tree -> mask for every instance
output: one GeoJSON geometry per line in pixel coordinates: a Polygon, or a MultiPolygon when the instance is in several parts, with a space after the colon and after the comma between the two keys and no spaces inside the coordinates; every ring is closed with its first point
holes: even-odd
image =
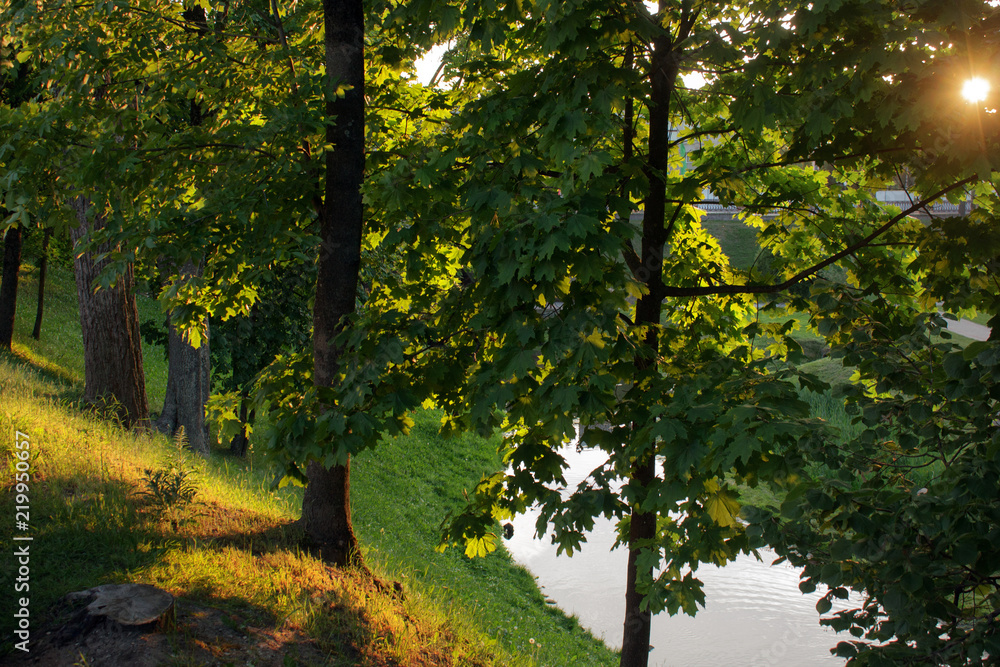
{"type": "MultiPolygon", "coordinates": [[[[228,56],[220,45],[227,18],[253,18],[256,8],[213,14],[216,39],[206,39],[205,11],[165,5],[163,14],[124,11],[114,21],[104,9],[69,11],[74,28],[38,20],[37,7],[17,2],[5,9],[7,36],[25,67],[34,62],[39,80],[50,82],[62,76],[76,78],[77,88],[57,88],[23,108],[10,107],[4,122],[11,138],[5,149],[12,188],[6,194],[14,208],[8,222],[33,214],[53,225],[79,226],[83,215],[71,205],[82,195],[95,200],[96,222],[86,238],[99,257],[85,281],[96,280],[102,287],[132,285],[132,260],[163,256],[180,266],[206,247],[219,253],[200,278],[171,286],[163,300],[177,298],[173,314],[182,331],[195,327],[192,342],[197,343],[197,329],[224,290],[227,316],[245,310],[253,300],[252,278],[242,285],[240,271],[255,264],[253,255],[234,255],[224,244],[256,241],[245,230],[266,228],[246,215],[251,209],[274,220],[267,233],[281,228],[288,209],[260,205],[266,195],[257,188],[262,173],[274,178],[273,163],[263,168],[260,163],[273,157],[267,150],[259,150],[262,160],[247,167],[245,184],[253,194],[230,193],[214,198],[212,210],[231,212],[219,228],[200,223],[205,194],[219,193],[218,167],[200,151],[227,150],[223,137],[218,145],[206,138],[214,128],[202,128],[202,117],[232,128],[232,122],[213,109],[201,110],[201,102],[176,89],[197,90],[203,84],[212,91],[213,79],[169,81],[164,89],[157,69],[146,70],[152,57],[176,57],[180,61],[174,72],[189,74],[192,66],[187,52],[168,51],[157,35],[185,42],[223,62],[228,56]],[[71,39],[92,33],[91,28],[105,36],[67,71],[45,59],[50,37],[71,39]],[[149,82],[145,89],[123,91],[122,80],[149,82]],[[63,125],[47,135],[43,127],[56,116],[63,125]],[[178,168],[175,156],[185,152],[190,169],[178,168]],[[139,51],[129,50],[133,39],[142,45],[139,51]],[[150,158],[145,162],[135,159],[136,154],[150,158]],[[149,225],[135,223],[143,215],[149,225]],[[201,288],[201,299],[190,299],[201,288]],[[232,225],[241,215],[242,226],[232,225]]],[[[266,145],[273,128],[257,123],[258,113],[242,125],[258,135],[248,145],[266,145]]],[[[239,47],[252,50],[269,43],[240,36],[233,38],[239,47]]],[[[219,107],[240,117],[238,105],[228,106],[225,94],[212,99],[219,107]]],[[[228,94],[239,97],[243,92],[237,84],[228,94]]],[[[240,183],[240,173],[229,172],[240,183]]]]}
{"type": "MultiPolygon", "coordinates": [[[[74,83],[55,88],[57,99],[3,119],[13,138],[12,168],[23,184],[39,163],[57,165],[62,188],[50,196],[56,210],[73,191],[101,195],[111,214],[92,243],[112,243],[105,283],[135,257],[163,256],[183,264],[196,250],[205,251],[204,274],[167,289],[160,296],[178,329],[197,343],[199,324],[217,312],[220,320],[249,313],[272,266],[321,243],[314,326],[315,378],[325,403],[329,383],[336,384],[342,318],[354,309],[361,239],[361,176],[364,163],[364,23],[359,4],[328,4],[322,9],[350,23],[327,19],[331,31],[322,32],[323,14],[316,3],[299,3],[286,11],[275,3],[230,8],[226,2],[200,9],[163,2],[146,12],[122,3],[91,8],[63,5],[65,23],[46,21],[31,4],[19,3],[8,13],[10,33],[18,44],[33,49],[28,59],[41,65],[49,55],[79,46],[81,57],[68,68],[61,62],[44,68],[41,79],[74,83]],[[349,60],[339,59],[339,40],[348,40],[349,60]],[[195,106],[201,110],[198,123],[186,122],[195,106]],[[117,175],[111,188],[108,173],[117,175]]],[[[305,469],[312,480],[304,508],[304,524],[315,542],[332,561],[346,563],[357,556],[356,544],[350,528],[348,490],[350,449],[299,434],[293,439],[273,438],[279,458],[293,475],[305,469]]],[[[19,212],[33,210],[37,184],[22,185],[19,212]]],[[[382,76],[378,88],[390,88],[398,76],[382,76]]],[[[379,438],[366,434],[365,441],[372,444],[379,438]]]]}
{"type": "MultiPolygon", "coordinates": [[[[0,347],[11,349],[16,310],[17,290],[20,269],[24,227],[23,223],[18,225],[10,224],[6,227],[4,235],[4,272],[0,282],[0,347]]],[[[0,106],[17,107],[32,94],[32,85],[30,68],[23,63],[11,61],[11,55],[16,59],[17,51],[9,46],[6,40],[0,40],[0,106]]],[[[0,211],[16,220],[5,207],[6,196],[0,203],[0,211]]]]}
{"type": "Polygon", "coordinates": [[[4,251],[3,274],[0,280],[0,347],[11,350],[15,319],[18,281],[21,263],[22,231],[20,226],[11,226],[4,236],[4,251]]]}
{"type": "Polygon", "coordinates": [[[304,350],[311,342],[311,306],[309,302],[315,285],[315,266],[298,261],[285,266],[276,266],[271,279],[261,283],[258,292],[258,300],[246,316],[234,317],[213,328],[212,363],[214,370],[213,389],[216,394],[208,410],[219,427],[218,436],[220,442],[229,441],[230,453],[236,456],[245,456],[256,412],[251,407],[251,397],[257,377],[279,354],[304,350]]]}
{"type": "MultiPolygon", "coordinates": [[[[53,23],[22,7],[9,24],[40,64],[70,48],[82,61],[49,77],[66,83],[53,103],[3,116],[15,147],[7,172],[26,213],[43,180],[29,178],[43,154],[79,192],[102,192],[115,216],[107,238],[182,258],[207,247],[205,275],[161,296],[191,332],[209,315],[248,312],[265,269],[308,243],[316,220],[321,244],[312,357],[282,355],[260,378],[261,403],[276,427],[267,441],[289,477],[308,480],[303,522],[326,557],[348,563],[355,552],[349,512],[349,457],[408,424],[406,412],[430,399],[448,412],[444,430],[501,431],[509,470],[483,479],[465,512],[448,519],[444,541],[481,555],[496,544],[496,520],[537,502],[561,549],[575,551],[598,514],[618,519],[621,543],[630,550],[623,665],[645,665],[651,613],[695,612],[705,600],[694,571],[703,561],[724,564],[766,536],[794,557],[802,544],[822,544],[827,499],[856,501],[811,483],[818,466],[837,462],[844,475],[873,480],[857,445],[839,462],[830,458],[828,429],[811,417],[799,392],[825,385],[795,367],[800,358],[790,322],[757,322],[753,295],[777,296],[812,316],[812,323],[867,374],[879,372],[876,353],[852,347],[871,331],[903,331],[892,312],[911,314],[932,281],[909,273],[915,257],[931,256],[913,214],[933,201],[974,192],[983,221],[995,212],[996,117],[955,99],[956,82],[995,53],[995,10],[988,5],[883,2],[702,4],[661,1],[654,11],[639,3],[453,3],[429,1],[370,7],[367,81],[363,75],[364,15],[356,3],[247,8],[242,18],[217,5],[205,14],[220,39],[205,39],[175,5],[144,13],[106,4],[53,23]],[[736,207],[772,255],[771,274],[734,270],[699,221],[706,191],[736,207]],[[419,91],[392,71],[421,47],[456,38],[446,62],[452,93],[419,91]],[[608,459],[564,500],[560,445],[579,429],[608,459]],[[748,532],[739,520],[738,484],[770,484],[807,518],[762,515],[748,532]],[[357,311],[357,270],[362,244],[405,249],[400,272],[388,272],[357,311]],[[914,176],[914,205],[901,209],[881,205],[874,193],[904,170],[914,176]],[[181,128],[191,100],[205,100],[206,122],[181,128]],[[109,172],[121,176],[115,190],[99,187],[109,172]],[[684,83],[697,71],[708,79],[700,89],[684,83]],[[369,126],[367,179],[361,128],[369,126]],[[83,74],[109,72],[98,84],[83,74]],[[680,169],[682,146],[691,168],[680,169]]],[[[859,519],[860,534],[873,545],[886,538],[892,522],[859,519]]],[[[900,609],[887,594],[872,586],[870,611],[900,609]]],[[[972,542],[959,564],[986,562],[986,542],[972,542]]],[[[837,581],[833,556],[819,555],[819,577],[837,581]]],[[[862,386],[856,404],[878,403],[878,384],[862,386]]],[[[992,633],[988,613],[983,632],[953,639],[963,647],[992,633]]],[[[969,287],[988,278],[954,271],[953,282],[969,287]]],[[[960,472],[940,477],[950,492],[971,476],[960,472]]],[[[990,507],[957,503],[969,522],[990,507]]],[[[936,397],[957,390],[932,373],[936,397]]],[[[965,408],[983,416],[993,407],[990,399],[965,408]]],[[[954,356],[950,379],[968,380],[954,356]]],[[[968,377],[990,375],[986,359],[968,377]]],[[[898,493],[900,512],[917,506],[898,493]]]]}
{"type": "MultiPolygon", "coordinates": [[[[155,425],[157,429],[171,437],[183,427],[189,447],[206,457],[210,452],[208,424],[206,420],[206,405],[209,399],[211,384],[210,343],[207,320],[204,329],[199,335],[200,340],[197,348],[189,344],[167,317],[167,329],[168,378],[163,409],[155,425]]],[[[197,274],[200,268],[189,263],[181,268],[176,277],[177,281],[183,281],[197,274]]]]}
{"type": "MultiPolygon", "coordinates": [[[[754,511],[749,530],[775,546],[793,564],[803,568],[803,590],[814,590],[821,583],[830,588],[817,607],[827,613],[836,598],[847,598],[847,587],[866,591],[864,600],[822,621],[851,635],[836,651],[856,665],[906,664],[951,665],[989,664],[1000,646],[996,620],[998,588],[994,558],[998,525],[994,483],[996,469],[996,340],[962,346],[949,338],[942,317],[832,290],[824,299],[839,306],[822,314],[837,350],[858,372],[862,381],[842,390],[859,434],[850,438],[831,438],[802,453],[823,466],[824,473],[799,481],[779,509],[754,511]]],[[[916,235],[919,253],[906,264],[906,274],[923,284],[925,306],[934,309],[938,300],[950,308],[996,314],[996,290],[980,278],[992,274],[999,249],[992,197],[978,198],[979,214],[932,221],[916,235]]]]}
{"type": "Polygon", "coordinates": [[[36,316],[32,333],[32,337],[36,340],[40,340],[41,330],[44,308],[44,293],[47,274],[49,255],[49,245],[53,232],[52,228],[46,227],[43,233],[43,237],[39,267],[38,289],[37,294],[36,316]]]}
{"type": "MultiPolygon", "coordinates": [[[[360,0],[324,0],[325,62],[330,87],[338,86],[346,90],[326,102],[326,116],[334,120],[327,129],[327,142],[334,148],[326,153],[326,190],[320,216],[321,242],[313,321],[314,380],[321,389],[336,384],[339,371],[339,352],[335,339],[342,330],[344,318],[354,312],[360,263],[363,222],[363,208],[361,196],[365,159],[364,56],[364,10],[360,0]]],[[[360,561],[352,525],[350,509],[350,455],[309,462],[306,471],[308,482],[303,500],[302,524],[310,537],[317,542],[325,558],[341,565],[360,561]]]]}
{"type": "Polygon", "coordinates": [[[84,350],[85,380],[84,400],[90,404],[108,405],[124,425],[131,426],[140,424],[149,419],[137,308],[135,298],[133,269],[129,263],[118,275],[113,285],[100,286],[99,278],[109,261],[98,256],[110,254],[113,248],[106,245],[95,250],[84,250],[85,239],[92,230],[100,230],[105,223],[105,215],[98,211],[82,196],[73,202],[80,226],[70,234],[77,254],[74,263],[84,350]]]}
{"type": "MultiPolygon", "coordinates": [[[[772,326],[754,322],[749,295],[779,295],[808,278],[814,281],[807,299],[794,300],[824,333],[846,335],[859,302],[885,303],[878,317],[915,305],[921,287],[906,274],[923,227],[909,216],[942,197],[960,196],[977,180],[982,211],[993,211],[994,121],[964,109],[955,92],[975,49],[995,53],[990,31],[996,10],[978,3],[950,13],[937,6],[744,4],[723,6],[662,2],[652,15],[639,3],[584,3],[476,9],[468,50],[452,59],[452,76],[479,89],[421,161],[394,173],[397,231],[388,238],[424,252],[424,258],[408,257],[408,277],[385,289],[366,338],[356,343],[362,359],[390,357],[393,344],[415,363],[413,373],[396,373],[388,363],[371,394],[376,407],[417,386],[449,410],[452,427],[503,431],[509,471],[484,478],[467,511],[449,522],[446,542],[465,543],[469,554],[486,553],[496,541],[495,521],[536,502],[562,549],[573,552],[598,514],[619,519],[620,540],[630,551],[623,665],[646,664],[650,612],[693,612],[704,599],[693,571],[700,562],[724,563],[751,546],[734,488],[739,482],[797,489],[794,479],[810,478],[830,441],[820,423],[809,418],[798,387],[824,388],[814,377],[793,372],[799,346],[787,337],[792,321],[772,326]],[[700,225],[697,205],[707,190],[736,206],[776,255],[777,282],[733,270],[700,225]],[[606,451],[609,459],[565,500],[558,448],[575,433],[579,420],[586,441],[606,451]],[[901,210],[879,205],[873,193],[904,167],[916,175],[915,203],[901,210]],[[701,71],[710,79],[699,91],[685,88],[678,74],[701,71]],[[674,168],[682,144],[695,159],[690,172],[674,168]],[[427,281],[440,265],[450,268],[452,281],[427,281]],[[641,230],[627,222],[640,203],[644,213],[641,230]],[[433,202],[423,186],[427,173],[435,173],[433,202]],[[823,271],[837,265],[840,278],[823,271]]],[[[883,521],[864,533],[875,544],[887,526],[883,521]]],[[[968,554],[990,553],[984,541],[968,554]]]]}

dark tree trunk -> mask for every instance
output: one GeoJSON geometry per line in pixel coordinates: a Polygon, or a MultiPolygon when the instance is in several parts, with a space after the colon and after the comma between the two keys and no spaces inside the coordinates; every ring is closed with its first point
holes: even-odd
{"type": "Polygon", "coordinates": [[[48,254],[48,247],[53,232],[52,228],[46,228],[44,232],[42,246],[42,254],[40,260],[39,282],[38,287],[36,315],[32,336],[36,340],[40,340],[40,335],[43,316],[44,304],[44,292],[47,272],[48,254]]]}
{"type": "Polygon", "coordinates": [[[9,228],[4,239],[4,257],[3,274],[0,280],[0,347],[11,350],[13,333],[15,321],[18,281],[21,262],[22,238],[22,228],[18,225],[9,228]]]}
{"type": "MultiPolygon", "coordinates": [[[[107,263],[107,259],[97,262],[95,251],[79,252],[80,241],[89,231],[101,229],[105,219],[99,214],[88,220],[89,201],[79,196],[73,203],[80,226],[70,234],[78,255],[74,262],[84,349],[85,373],[84,400],[89,403],[113,401],[117,407],[116,411],[123,424],[131,426],[148,421],[148,405],[146,395],[139,324],[134,292],[134,270],[130,264],[113,287],[94,292],[94,281],[107,263]]],[[[101,246],[96,253],[110,252],[110,247],[101,246]]]]}
{"type": "Polygon", "coordinates": [[[205,328],[200,346],[195,349],[179,334],[174,326],[168,323],[168,378],[163,409],[155,425],[158,430],[172,437],[183,427],[188,446],[194,451],[206,456],[210,453],[209,431],[205,416],[205,408],[210,392],[210,353],[208,323],[205,328]]]}
{"type": "MultiPolygon", "coordinates": [[[[640,574],[652,575],[652,569],[648,568],[644,574],[640,572],[638,560],[640,555],[639,543],[652,540],[656,533],[656,514],[652,512],[641,512],[633,505],[630,516],[629,549],[623,641],[619,664],[623,667],[642,667],[648,664],[651,630],[651,612],[640,608],[643,597],[636,589],[640,574]]],[[[632,481],[641,484],[643,489],[647,488],[655,478],[655,457],[651,454],[632,466],[632,481]]]]}
{"type": "MultiPolygon", "coordinates": [[[[364,17],[362,0],[324,0],[326,68],[331,85],[345,85],[350,87],[342,97],[338,96],[327,102],[326,116],[337,120],[327,129],[327,140],[334,148],[326,153],[326,186],[321,218],[321,243],[314,309],[314,376],[317,386],[330,386],[337,376],[339,351],[333,341],[343,327],[343,318],[354,311],[358,279],[363,220],[361,189],[364,167],[364,17]]],[[[325,560],[341,565],[361,563],[351,520],[350,493],[350,457],[329,469],[315,461],[308,464],[306,474],[308,481],[303,500],[302,523],[307,534],[325,560]]]]}
{"type": "Polygon", "coordinates": [[[255,411],[248,411],[248,406],[249,400],[246,391],[242,392],[243,398],[240,407],[240,414],[239,418],[242,425],[241,431],[232,440],[230,444],[230,454],[239,457],[245,457],[248,449],[249,440],[247,425],[255,419],[255,411]]]}
{"type": "MultiPolygon", "coordinates": [[[[656,372],[656,359],[659,354],[659,340],[657,328],[660,322],[664,292],[662,273],[664,249],[672,227],[666,220],[666,191],[665,178],[669,165],[670,101],[679,68],[671,37],[665,34],[654,38],[650,65],[651,97],[649,108],[649,143],[646,173],[650,187],[644,206],[641,257],[641,272],[649,290],[637,303],[635,322],[637,326],[649,325],[645,340],[645,350],[638,354],[635,361],[637,383],[645,373],[656,372]]],[[[632,465],[631,480],[642,490],[631,508],[625,618],[622,650],[620,656],[620,667],[647,667],[650,642],[651,612],[641,609],[642,596],[635,588],[640,578],[652,578],[653,572],[651,565],[641,572],[638,558],[644,546],[656,537],[656,513],[638,510],[646,491],[655,480],[655,444],[650,442],[650,448],[632,465]]]]}

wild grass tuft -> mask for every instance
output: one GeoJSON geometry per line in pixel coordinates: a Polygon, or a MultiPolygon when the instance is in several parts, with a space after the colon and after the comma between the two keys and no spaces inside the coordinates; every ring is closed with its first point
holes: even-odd
{"type": "Polygon", "coordinates": [[[193,505],[198,489],[195,482],[196,473],[185,452],[186,440],[183,427],[180,427],[172,440],[174,450],[167,454],[162,465],[156,468],[145,468],[141,477],[143,487],[136,495],[146,499],[153,511],[170,524],[173,530],[177,531],[180,526],[193,522],[195,518],[193,505]]]}

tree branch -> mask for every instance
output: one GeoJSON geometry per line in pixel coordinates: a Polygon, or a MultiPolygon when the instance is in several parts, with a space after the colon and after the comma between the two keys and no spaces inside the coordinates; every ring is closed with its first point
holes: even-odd
{"type": "Polygon", "coordinates": [[[733,294],[764,294],[781,292],[811,276],[826,267],[868,245],[903,219],[952,191],[977,180],[978,176],[971,176],[942,189],[932,196],[922,200],[897,214],[886,223],[866,237],[824,260],[801,271],[782,283],[771,285],[736,285],[726,284],[722,285],[690,287],[664,286],[663,291],[664,296],[673,297],[688,297],[733,294]]]}

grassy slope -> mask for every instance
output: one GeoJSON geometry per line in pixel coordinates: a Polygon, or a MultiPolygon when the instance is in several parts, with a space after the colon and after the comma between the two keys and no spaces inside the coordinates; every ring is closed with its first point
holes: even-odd
{"type": "MultiPolygon", "coordinates": [[[[22,267],[19,283],[19,293],[13,342],[14,351],[17,355],[82,387],[84,372],[83,350],[75,284],[72,269],[64,266],[50,264],[46,281],[46,296],[40,340],[36,342],[30,335],[34,325],[37,304],[38,270],[26,262],[22,267]]],[[[166,361],[162,347],[144,344],[143,349],[147,394],[151,411],[158,412],[162,408],[166,384],[166,361]]],[[[158,305],[154,300],[139,298],[138,303],[140,321],[163,318],[158,305]]]]}
{"type": "Polygon", "coordinates": [[[723,251],[730,259],[733,265],[742,269],[748,268],[759,261],[760,248],[757,242],[757,230],[736,220],[702,219],[702,226],[715,237],[723,251]]]}
{"type": "MultiPolygon", "coordinates": [[[[241,461],[218,455],[206,461],[181,453],[162,436],[128,433],[81,410],[82,355],[71,272],[56,268],[47,287],[46,316],[40,344],[25,335],[33,323],[35,286],[29,266],[22,281],[14,355],[0,353],[0,449],[12,450],[14,428],[31,434],[34,453],[30,502],[32,543],[31,604],[34,631],[64,619],[63,594],[110,582],[153,582],[181,597],[177,630],[165,634],[164,664],[486,664],[614,664],[617,656],[545,603],[532,577],[501,552],[472,562],[457,551],[436,553],[437,527],[447,510],[486,472],[499,465],[494,444],[472,437],[443,441],[435,434],[433,414],[419,414],[414,432],[357,458],[353,488],[355,520],[370,566],[382,579],[402,582],[403,597],[361,573],[332,570],[297,550],[293,523],[301,498],[297,489],[271,490],[264,460],[241,461]],[[171,459],[194,472],[198,491],[195,506],[171,515],[156,510],[142,494],[147,469],[166,469],[171,459]],[[170,517],[183,519],[175,530],[170,517]]],[[[161,351],[145,349],[151,409],[159,410],[166,380],[161,351]]],[[[7,465],[0,481],[8,516],[13,517],[12,467],[7,465]]],[[[0,618],[0,656],[11,648],[11,614],[5,610],[0,618]]],[[[0,558],[0,591],[13,591],[14,561],[0,558]]],[[[157,317],[155,304],[140,303],[144,317],[157,317]]]]}
{"type": "Polygon", "coordinates": [[[616,657],[602,647],[597,651],[590,639],[583,634],[575,620],[546,605],[532,576],[524,569],[511,567],[507,554],[494,554],[486,558],[469,560],[456,548],[441,554],[433,554],[444,509],[457,509],[464,489],[470,491],[479,474],[496,470],[500,463],[493,447],[484,448],[478,438],[467,435],[442,442],[436,431],[436,422],[432,413],[422,413],[409,437],[397,438],[354,460],[354,521],[363,540],[375,551],[371,558],[388,571],[402,573],[403,580],[431,592],[442,593],[464,607],[461,613],[478,627],[513,650],[534,656],[544,665],[580,665],[617,664],[616,657]],[[406,526],[407,530],[393,530],[390,525],[406,526]],[[474,479],[469,474],[470,470],[478,471],[474,479]]]}

